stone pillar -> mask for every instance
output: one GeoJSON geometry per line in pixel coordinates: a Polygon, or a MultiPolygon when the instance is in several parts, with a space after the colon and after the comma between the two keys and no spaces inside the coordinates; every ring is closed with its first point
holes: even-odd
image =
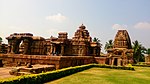
{"type": "Polygon", "coordinates": [[[53,46],[53,53],[57,54],[56,53],[56,46],[53,46]]]}
{"type": "Polygon", "coordinates": [[[79,45],[78,56],[82,56],[82,47],[80,46],[79,45]]]}
{"type": "Polygon", "coordinates": [[[27,39],[24,39],[23,43],[24,45],[23,54],[29,54],[28,50],[29,51],[30,51],[29,46],[29,42],[31,42],[27,39]]]}
{"type": "Polygon", "coordinates": [[[111,65],[114,65],[114,58],[112,58],[112,62],[111,65]]]}
{"type": "Polygon", "coordinates": [[[14,39],[11,43],[11,52],[10,53],[14,54],[16,51],[16,41],[14,39]]]}
{"type": "Polygon", "coordinates": [[[9,39],[8,42],[8,49],[7,53],[11,53],[12,47],[12,43],[9,39]]]}
{"type": "Polygon", "coordinates": [[[125,58],[123,58],[122,63],[122,64],[124,67],[126,63],[124,62],[126,62],[125,58]]]}
{"type": "Polygon", "coordinates": [[[98,46],[96,49],[97,53],[96,51],[96,56],[100,56],[100,48],[98,46]]]}
{"type": "Polygon", "coordinates": [[[121,60],[122,59],[118,58],[118,62],[117,65],[120,66],[121,66],[121,60]]]}
{"type": "Polygon", "coordinates": [[[50,54],[53,54],[53,45],[51,44],[50,50],[50,54]]]}
{"type": "Polygon", "coordinates": [[[112,61],[110,57],[109,59],[109,65],[113,64],[112,63],[112,61]]]}
{"type": "Polygon", "coordinates": [[[94,46],[93,51],[93,55],[96,56],[96,48],[94,46]]]}
{"type": "Polygon", "coordinates": [[[63,57],[64,53],[64,45],[61,45],[61,54],[63,57]]]}

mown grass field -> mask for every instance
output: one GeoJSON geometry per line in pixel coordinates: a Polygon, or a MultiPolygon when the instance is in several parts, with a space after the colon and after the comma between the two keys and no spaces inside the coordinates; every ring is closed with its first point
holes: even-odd
{"type": "Polygon", "coordinates": [[[150,67],[135,67],[136,71],[124,70],[109,69],[103,68],[92,68],[75,74],[61,78],[57,80],[52,81],[45,84],[150,84],[150,67]]]}

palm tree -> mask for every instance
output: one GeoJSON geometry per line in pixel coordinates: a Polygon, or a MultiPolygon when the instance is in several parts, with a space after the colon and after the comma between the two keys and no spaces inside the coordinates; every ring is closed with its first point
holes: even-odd
{"type": "Polygon", "coordinates": [[[99,42],[101,42],[98,38],[94,37],[93,42],[99,43],[102,48],[102,44],[99,42]]]}
{"type": "Polygon", "coordinates": [[[99,44],[100,40],[98,38],[94,37],[93,42],[98,42],[99,44]]]}
{"type": "Polygon", "coordinates": [[[110,40],[107,42],[106,43],[104,48],[106,52],[107,49],[113,48],[113,40],[110,40]]]}
{"type": "Polygon", "coordinates": [[[146,54],[150,55],[150,48],[148,48],[146,52],[146,54]]]}
{"type": "Polygon", "coordinates": [[[0,36],[0,45],[2,42],[2,38],[0,36]]]}
{"type": "Polygon", "coordinates": [[[146,48],[141,45],[143,44],[141,44],[136,40],[137,41],[133,42],[133,47],[134,53],[133,51],[133,56],[135,63],[142,61],[145,61],[144,56],[146,49],[146,48]]]}

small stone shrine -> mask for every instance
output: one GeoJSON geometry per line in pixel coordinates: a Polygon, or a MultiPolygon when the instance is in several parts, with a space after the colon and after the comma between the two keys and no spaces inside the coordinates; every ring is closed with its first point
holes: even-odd
{"type": "Polygon", "coordinates": [[[133,50],[131,45],[131,41],[128,33],[126,30],[118,30],[118,31],[115,37],[114,42],[113,48],[107,50],[108,54],[107,53],[108,60],[107,64],[111,65],[122,66],[127,65],[125,64],[133,63],[133,50]]]}

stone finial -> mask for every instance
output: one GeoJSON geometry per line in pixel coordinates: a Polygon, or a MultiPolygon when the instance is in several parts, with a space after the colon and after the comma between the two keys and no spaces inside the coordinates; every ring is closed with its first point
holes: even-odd
{"type": "Polygon", "coordinates": [[[78,27],[81,29],[85,29],[86,27],[82,24],[82,25],[78,27]]]}

